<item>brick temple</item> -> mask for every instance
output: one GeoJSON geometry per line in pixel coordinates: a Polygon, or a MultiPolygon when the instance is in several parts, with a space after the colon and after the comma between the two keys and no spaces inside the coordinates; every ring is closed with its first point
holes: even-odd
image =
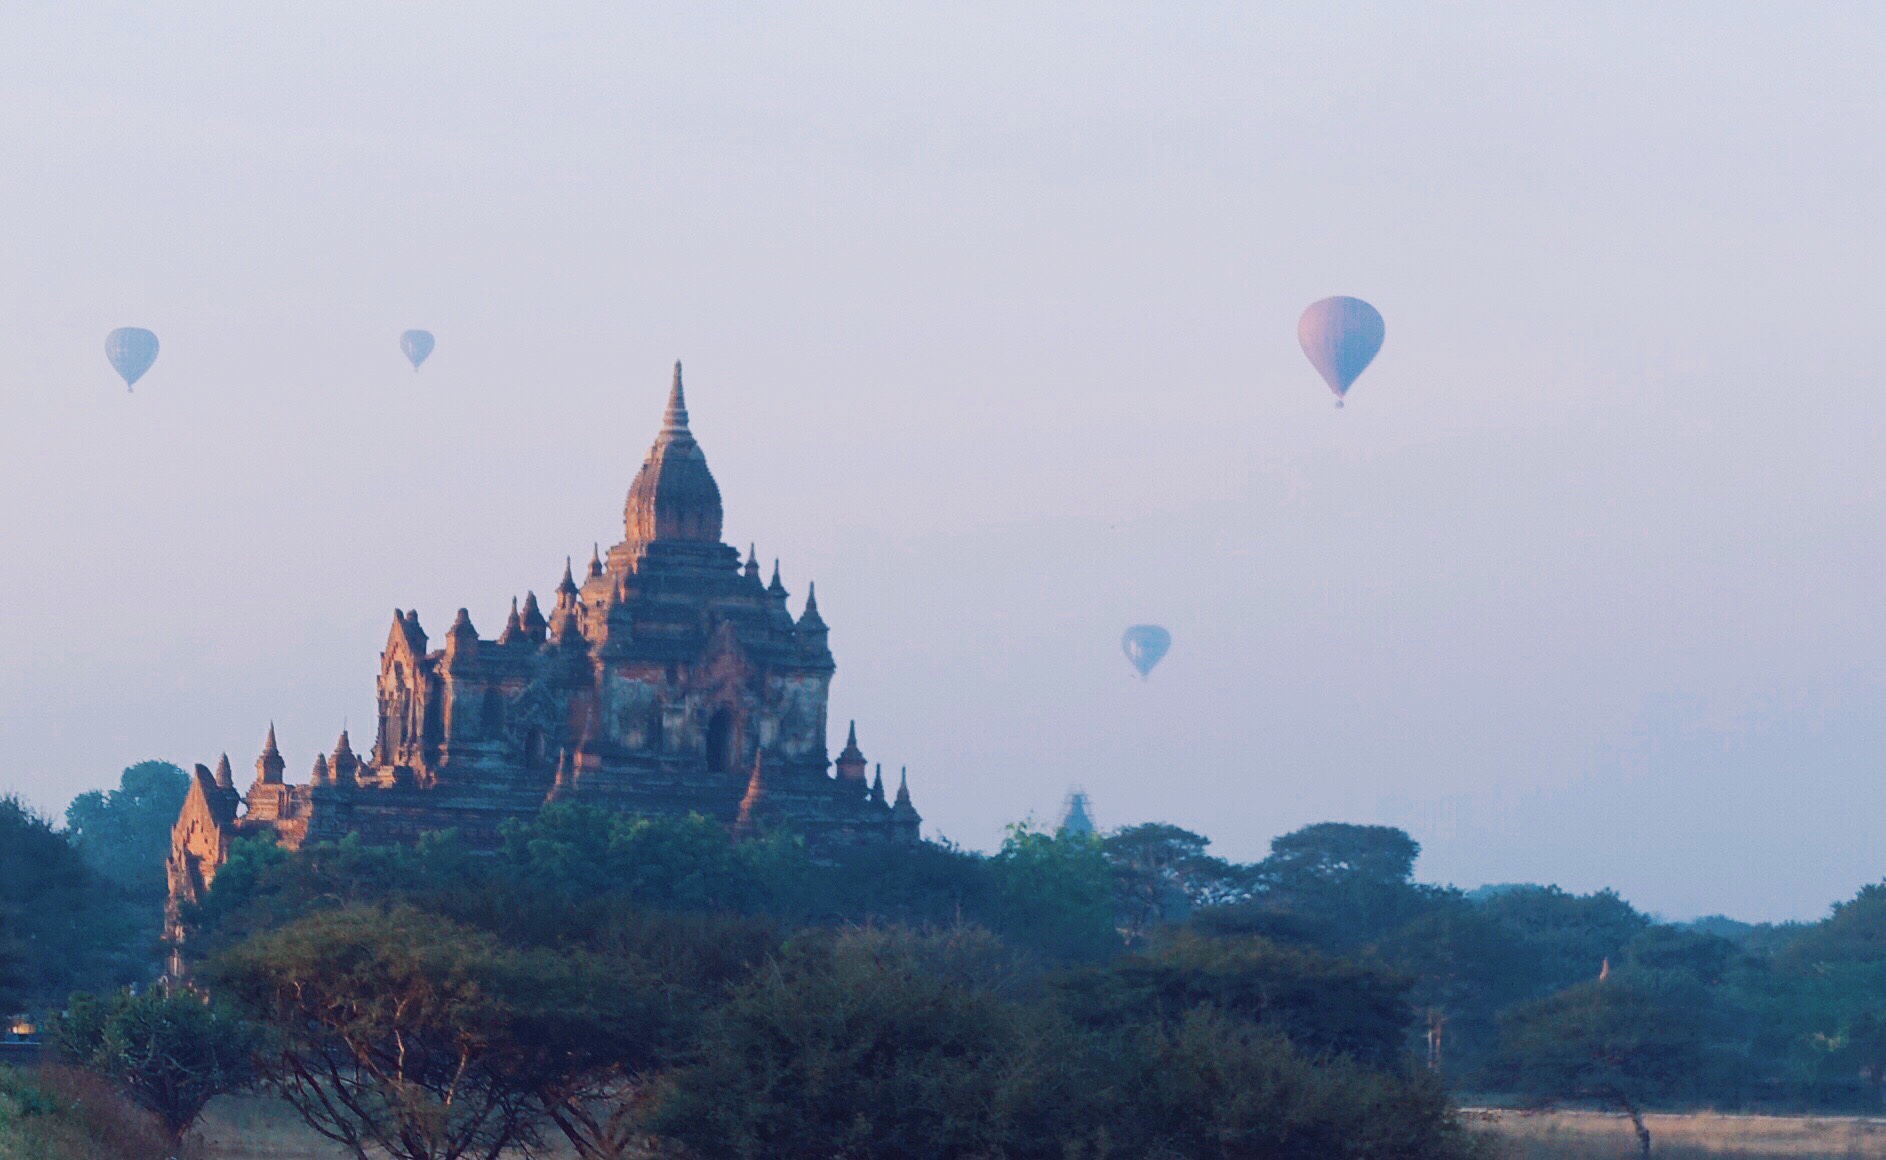
{"type": "Polygon", "coordinates": [[[423,832],[454,829],[473,847],[493,848],[504,820],[530,815],[550,801],[577,801],[631,813],[704,816],[721,822],[735,839],[775,826],[789,827],[814,846],[918,841],[920,821],[905,784],[889,799],[880,773],[869,779],[854,727],[835,762],[828,758],[826,706],[835,665],[812,587],[795,618],[775,562],[769,583],[756,560],[721,542],[723,512],[719,489],[691,432],[678,362],[661,428],[627,495],[622,542],[593,555],[580,582],[567,561],[547,615],[533,592],[517,603],[495,639],[483,639],[462,607],[435,648],[415,611],[395,610],[378,672],[377,736],[369,753],[356,753],[345,730],[332,753],[315,756],[307,782],[290,785],[272,725],[247,793],[237,790],[227,754],[213,771],[198,764],[173,836],[168,869],[173,908],[202,894],[236,838],[272,832],[287,848],[357,834],[370,843],[410,842],[423,832]]]}

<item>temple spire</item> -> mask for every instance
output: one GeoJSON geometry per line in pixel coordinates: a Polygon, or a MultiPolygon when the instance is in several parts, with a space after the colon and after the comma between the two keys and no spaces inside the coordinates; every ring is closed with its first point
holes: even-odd
{"type": "Polygon", "coordinates": [[[841,781],[851,784],[860,792],[866,788],[865,772],[866,760],[857,743],[855,720],[850,725],[847,742],[835,762],[837,778],[841,781]]]}
{"type": "Polygon", "coordinates": [[[257,781],[263,784],[278,784],[282,783],[285,763],[278,746],[274,724],[271,720],[263,751],[256,761],[257,781]]]}
{"type": "Polygon", "coordinates": [[[339,736],[332,759],[327,764],[327,768],[332,778],[337,782],[350,783],[354,781],[362,764],[352,749],[348,730],[344,727],[339,736]]]}
{"type": "Polygon", "coordinates": [[[566,556],[566,564],[564,572],[557,588],[560,599],[566,595],[573,595],[577,590],[573,577],[571,557],[566,556]]]}
{"type": "Polygon", "coordinates": [[[592,559],[589,565],[588,574],[591,578],[603,575],[603,566],[600,558],[599,545],[593,543],[592,550],[592,559]]]}
{"type": "Polygon", "coordinates": [[[677,360],[674,367],[672,384],[664,415],[662,434],[667,435],[685,435],[690,434],[684,393],[681,362],[677,360]]]}
{"type": "Polygon", "coordinates": [[[800,631],[808,633],[823,633],[828,629],[818,611],[814,583],[808,582],[808,597],[798,624],[800,631]]]}
{"type": "Polygon", "coordinates": [[[901,769],[900,774],[900,785],[891,812],[891,821],[894,830],[902,840],[913,842],[917,840],[920,833],[921,817],[915,809],[908,790],[907,769],[901,769]]]}
{"type": "Polygon", "coordinates": [[[225,751],[221,756],[215,771],[214,777],[217,787],[225,789],[234,789],[232,766],[225,751]]]}
{"type": "Polygon", "coordinates": [[[780,566],[776,557],[771,580],[768,590],[772,595],[782,598],[786,596],[786,590],[781,579],[780,566]]]}
{"type": "Polygon", "coordinates": [[[542,613],[533,591],[527,591],[522,608],[520,622],[525,636],[534,643],[541,643],[545,638],[548,623],[542,613]]]}

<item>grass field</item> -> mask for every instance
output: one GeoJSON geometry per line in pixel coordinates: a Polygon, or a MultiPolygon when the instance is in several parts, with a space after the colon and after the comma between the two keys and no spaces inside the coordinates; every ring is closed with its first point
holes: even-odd
{"type": "MultiPolygon", "coordinates": [[[[1843,1117],[1774,1116],[1692,1113],[1677,1115],[1650,1114],[1645,1118],[1653,1139],[1653,1157],[1664,1160],[1879,1160],[1886,1157],[1886,1119],[1843,1117]]],[[[1629,1121],[1622,1116],[1588,1112],[1529,1113],[1512,1111],[1474,1111],[1471,1120],[1501,1143],[1505,1160],[1617,1160],[1637,1156],[1636,1143],[1629,1121]]]]}

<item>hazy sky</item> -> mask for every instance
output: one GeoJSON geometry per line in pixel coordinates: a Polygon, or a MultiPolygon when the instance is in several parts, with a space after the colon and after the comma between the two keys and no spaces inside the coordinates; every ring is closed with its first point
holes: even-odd
{"type": "Polygon", "coordinates": [[[346,723],[370,733],[377,657],[394,607],[416,607],[435,638],[462,604],[490,636],[515,592],[551,589],[566,555],[620,539],[621,499],[657,427],[671,360],[686,359],[694,426],[723,489],[728,540],[780,558],[795,607],[814,578],[839,664],[832,710],[890,770],[906,763],[928,832],[987,848],[1010,819],[1053,815],[1071,783],[1087,787],[1102,826],[1159,818],[1209,833],[1225,855],[1256,858],[1275,834],[1325,818],[1404,825],[1424,844],[1424,879],[1606,885],[1665,915],[1809,916],[1886,873],[1886,410],[1878,352],[1886,313],[1886,17],[1876,5],[1459,5],[547,4],[110,5],[11,1],[0,14],[0,782],[51,812],[140,758],[250,763],[273,716],[295,777],[346,723]],[[1388,319],[1386,348],[1339,413],[1295,345],[1298,311],[1330,293],[1367,297],[1388,319]],[[132,396],[104,364],[103,335],[123,324],[155,329],[164,353],[132,396]],[[1169,625],[1176,643],[1149,683],[1130,676],[1118,634],[1142,619],[1169,625]],[[434,330],[438,351],[416,376],[396,346],[408,326],[434,330]]]}

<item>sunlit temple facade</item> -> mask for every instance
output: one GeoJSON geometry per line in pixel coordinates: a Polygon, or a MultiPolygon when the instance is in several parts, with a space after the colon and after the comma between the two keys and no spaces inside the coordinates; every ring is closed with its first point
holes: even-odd
{"type": "Polygon", "coordinates": [[[834,660],[812,588],[795,618],[775,562],[769,583],[756,560],[721,542],[723,512],[719,489],[691,432],[678,363],[661,429],[627,495],[622,542],[594,554],[580,578],[567,562],[547,611],[533,593],[516,603],[496,638],[483,638],[462,608],[435,646],[415,611],[395,610],[379,666],[377,732],[371,750],[357,754],[345,730],[332,752],[316,755],[306,781],[290,785],[272,725],[247,792],[238,791],[227,755],[213,771],[199,764],[175,829],[168,869],[173,909],[201,895],[237,837],[271,832],[287,847],[356,834],[373,843],[413,841],[421,832],[453,829],[474,848],[492,848],[504,820],[530,815],[550,801],[577,801],[637,814],[704,815],[725,825],[733,839],[784,826],[819,846],[918,841],[921,822],[904,783],[889,797],[880,772],[870,778],[853,728],[835,762],[828,757],[827,710],[834,660]]]}

